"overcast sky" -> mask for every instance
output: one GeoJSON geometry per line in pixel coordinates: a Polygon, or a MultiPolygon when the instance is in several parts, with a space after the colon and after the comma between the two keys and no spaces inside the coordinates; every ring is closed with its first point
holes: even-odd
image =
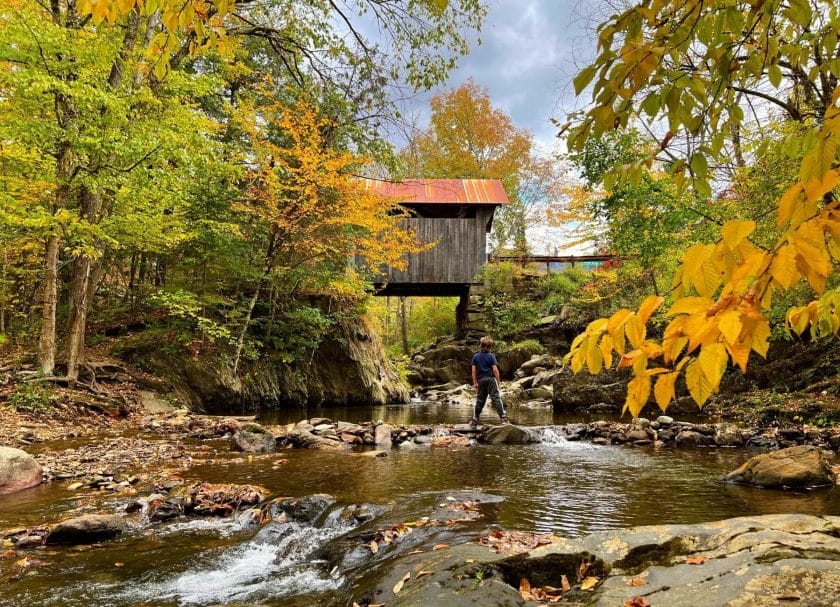
{"type": "MultiPolygon", "coordinates": [[[[455,88],[470,78],[488,89],[494,105],[510,115],[517,127],[527,129],[533,133],[539,148],[543,150],[555,144],[557,128],[548,121],[553,117],[563,120],[566,112],[577,104],[571,83],[575,71],[592,55],[592,36],[587,31],[587,17],[577,0],[489,0],[489,13],[481,32],[474,37],[470,55],[461,59],[458,67],[452,74],[447,85],[437,91],[455,88]]],[[[413,101],[413,109],[421,114],[421,126],[425,124],[430,93],[413,101]]]]}

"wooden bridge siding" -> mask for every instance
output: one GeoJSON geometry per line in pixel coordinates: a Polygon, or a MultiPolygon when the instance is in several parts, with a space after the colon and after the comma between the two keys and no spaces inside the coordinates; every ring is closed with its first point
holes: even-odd
{"type": "Polygon", "coordinates": [[[414,230],[420,243],[438,243],[430,250],[408,256],[408,267],[403,272],[389,268],[387,274],[387,282],[394,284],[470,284],[486,260],[486,238],[485,227],[488,216],[481,209],[475,218],[412,218],[403,220],[403,225],[414,230]]]}

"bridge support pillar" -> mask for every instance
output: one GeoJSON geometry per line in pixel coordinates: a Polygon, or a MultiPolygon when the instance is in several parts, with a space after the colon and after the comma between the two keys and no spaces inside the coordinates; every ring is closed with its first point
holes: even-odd
{"type": "Polygon", "coordinates": [[[484,292],[484,285],[480,284],[474,284],[469,286],[460,296],[459,304],[456,309],[456,334],[463,335],[471,331],[483,333],[487,331],[484,292]]]}

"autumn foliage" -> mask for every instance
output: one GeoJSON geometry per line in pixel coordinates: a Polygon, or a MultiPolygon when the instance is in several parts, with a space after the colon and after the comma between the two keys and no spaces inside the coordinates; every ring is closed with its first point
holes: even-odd
{"type": "MultiPolygon", "coordinates": [[[[840,330],[840,292],[826,288],[840,254],[840,205],[835,195],[840,179],[838,144],[840,140],[840,52],[837,45],[840,15],[834,2],[689,2],[676,5],[662,0],[644,0],[601,25],[598,57],[574,81],[579,93],[591,85],[593,105],[571,132],[570,147],[581,150],[587,138],[631,126],[635,120],[647,120],[668,130],[656,152],[669,151],[670,171],[681,186],[692,188],[697,199],[711,198],[714,163],[746,163],[739,136],[746,123],[743,99],[764,100],[767,114],[796,124],[788,146],[799,159],[799,175],[778,200],[774,215],[781,235],[771,246],[757,246],[754,219],[725,221],[715,244],[696,244],[685,251],[662,317],[667,321],[661,337],[648,336],[647,323],[666,298],[650,296],[635,310],[625,309],[593,322],[574,342],[567,358],[575,372],[585,367],[594,374],[618,358],[618,367],[633,369],[625,407],[636,417],[652,395],[664,411],[674,398],[676,378],[683,373],[691,396],[701,407],[717,389],[728,363],[746,372],[751,351],[765,356],[771,331],[767,314],[776,298],[804,281],[817,296],[812,302],[787,310],[787,329],[797,334],[834,335],[840,330]],[[768,85],[777,89],[776,95],[765,92],[768,85]]],[[[636,180],[656,161],[652,154],[632,166],[617,167],[604,178],[607,188],[623,179],[636,180]]]]}

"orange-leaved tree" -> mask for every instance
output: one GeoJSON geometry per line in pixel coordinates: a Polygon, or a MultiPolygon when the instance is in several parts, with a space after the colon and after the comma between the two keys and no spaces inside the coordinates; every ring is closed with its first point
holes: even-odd
{"type": "MultiPolygon", "coordinates": [[[[595,374],[619,357],[618,367],[632,368],[625,408],[636,417],[652,395],[663,411],[674,398],[676,377],[684,373],[690,395],[701,406],[718,387],[729,362],[746,371],[751,352],[766,356],[771,329],[767,314],[774,298],[804,280],[817,296],[810,303],[787,310],[787,327],[800,334],[809,329],[813,336],[834,335],[840,330],[840,291],[826,288],[840,254],[840,207],[835,192],[840,181],[838,146],[840,139],[840,13],[833,0],[783,2],[779,0],[689,0],[680,4],[659,0],[643,0],[600,25],[597,58],[574,78],[578,94],[591,85],[593,104],[573,128],[569,140],[570,148],[581,150],[587,138],[644,123],[664,133],[657,152],[666,156],[675,181],[690,186],[698,199],[711,199],[716,167],[731,161],[742,166],[751,160],[741,145],[746,126],[767,118],[793,123],[787,142],[788,153],[800,161],[799,175],[778,200],[775,219],[782,235],[771,246],[754,245],[756,222],[747,218],[724,222],[717,243],[693,245],[686,251],[674,281],[670,306],[664,313],[668,321],[661,339],[648,336],[647,322],[666,299],[655,295],[645,299],[637,310],[625,309],[591,323],[574,341],[567,359],[575,373],[585,367],[595,374]]],[[[633,165],[615,167],[604,176],[607,189],[621,179],[637,180],[655,162],[652,155],[633,165]]],[[[754,154],[761,155],[763,147],[757,144],[754,154]]]]}
{"type": "MultiPolygon", "coordinates": [[[[234,370],[238,365],[247,330],[260,292],[273,279],[280,280],[293,273],[299,282],[325,275],[331,277],[344,274],[352,284],[355,280],[347,259],[360,254],[371,267],[383,265],[404,269],[406,255],[426,248],[417,243],[414,233],[398,225],[404,213],[393,200],[366,188],[363,181],[354,177],[354,172],[364,163],[364,159],[336,147],[329,137],[336,125],[320,114],[315,106],[303,100],[288,107],[276,102],[255,109],[241,108],[243,129],[248,133],[253,153],[247,198],[240,208],[257,219],[259,229],[254,231],[257,238],[265,238],[262,270],[258,278],[239,337],[234,363],[234,370]]],[[[333,279],[327,289],[342,292],[344,285],[333,279]]]]}

